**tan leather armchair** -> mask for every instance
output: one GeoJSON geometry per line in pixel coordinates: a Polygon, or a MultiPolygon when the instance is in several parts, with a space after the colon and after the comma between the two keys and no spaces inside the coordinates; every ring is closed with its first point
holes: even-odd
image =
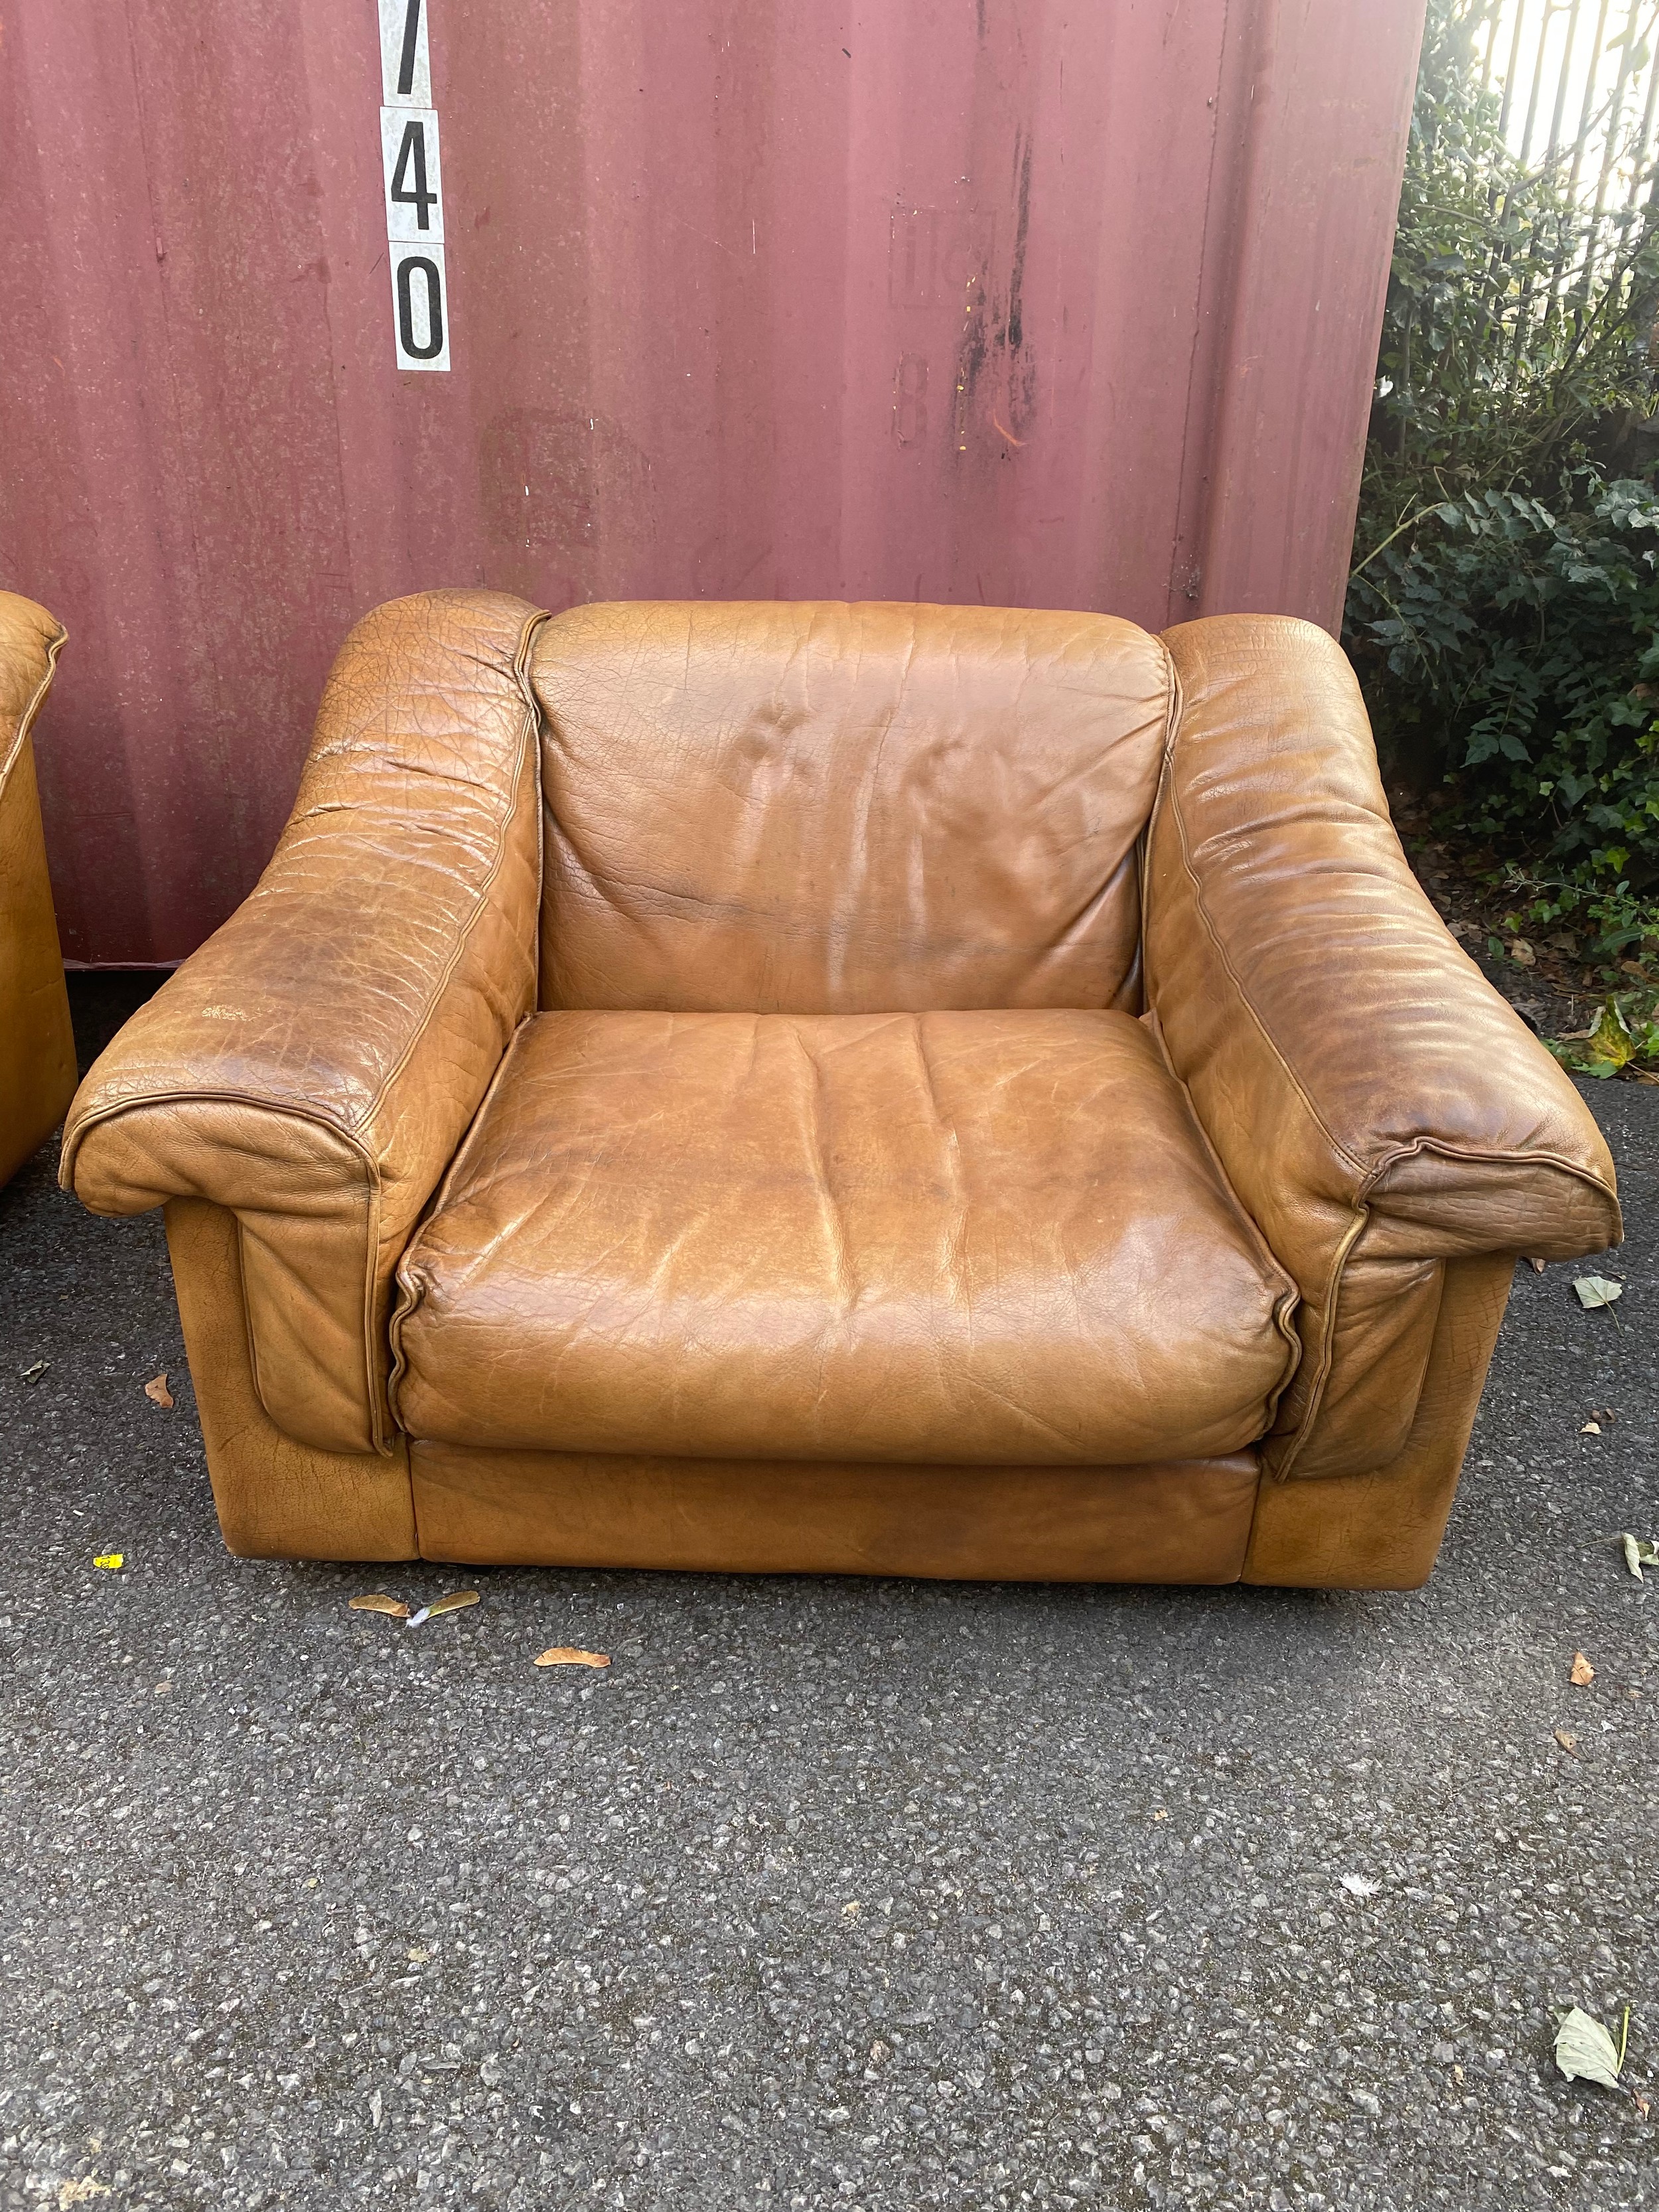
{"type": "Polygon", "coordinates": [[[45,609],[20,595],[0,592],[0,1182],[5,1182],[44,1143],[62,1117],[75,1088],[76,1065],[63,965],[46,858],[31,731],[52,683],[65,632],[45,609]]]}
{"type": "Polygon", "coordinates": [[[1427,1576],[1446,1517],[1517,1255],[1579,1255],[1620,1236],[1612,1162],[1574,1088],[1457,947],[1413,881],[1390,825],[1357,686],[1329,637],[1302,623],[1246,616],[1192,623],[1159,640],[1103,616],[904,605],[656,604],[577,608],[553,621],[506,596],[456,591],[395,602],[362,623],[337,662],[291,822],[253,896],[131,1021],[82,1085],[65,1137],[64,1178],[95,1212],[127,1214],[161,1202],[224,1535],[244,1554],[1404,1588],[1427,1576]]]}

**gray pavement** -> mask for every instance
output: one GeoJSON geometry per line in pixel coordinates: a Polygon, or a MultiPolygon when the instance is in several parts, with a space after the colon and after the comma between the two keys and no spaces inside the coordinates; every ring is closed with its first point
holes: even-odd
{"type": "Polygon", "coordinates": [[[1659,1090],[1586,1085],[1620,1160],[1630,1227],[1619,1317],[1579,1311],[1565,1267],[1520,1275],[1447,1547],[1431,1587],[1408,1597],[276,1565],[231,1560],[216,1537],[158,1221],[96,1223],[54,1190],[46,1155],[0,1196],[0,2207],[616,2206],[636,2212],[1179,2208],[1349,2212],[1659,2206],[1659,2113],[1555,2075],[1553,2008],[1633,2008],[1629,2078],[1659,2091],[1658,1596],[1625,1573],[1616,1532],[1659,1533],[1659,1090]],[[413,1632],[345,1604],[373,1587],[422,1599],[471,1582],[483,1604],[413,1632]],[[611,1651],[606,1674],[534,1669],[533,1654],[556,1642],[611,1651]],[[163,1413],[141,1386],[165,1369],[179,1403],[163,1413]],[[1599,1670],[1588,1690],[1566,1681],[1575,1648],[1599,1670]]]}

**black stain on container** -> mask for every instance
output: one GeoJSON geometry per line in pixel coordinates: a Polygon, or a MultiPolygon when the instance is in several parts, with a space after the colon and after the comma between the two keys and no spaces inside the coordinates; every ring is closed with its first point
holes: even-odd
{"type": "Polygon", "coordinates": [[[957,453],[966,453],[976,429],[1006,458],[1024,444],[1036,416],[1036,374],[1025,330],[1024,291],[1030,228],[1032,147],[1028,133],[1016,136],[1012,179],[1015,222],[1006,293],[998,294],[992,256],[986,252],[965,282],[963,325],[957,349],[953,443],[957,453]]]}

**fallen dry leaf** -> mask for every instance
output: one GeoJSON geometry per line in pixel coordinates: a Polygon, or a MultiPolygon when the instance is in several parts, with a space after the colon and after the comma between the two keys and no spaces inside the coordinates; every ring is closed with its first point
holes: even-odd
{"type": "Polygon", "coordinates": [[[538,1667],[558,1665],[579,1665],[596,1668],[606,1668],[611,1665],[610,1656],[570,1647],[550,1647],[537,1656],[533,1663],[538,1667]]]}
{"type": "Polygon", "coordinates": [[[1582,1425],[1579,1433],[1583,1435],[1601,1435],[1602,1431],[1600,1423],[1592,1419],[1582,1425]]]}
{"type": "Polygon", "coordinates": [[[27,1384],[32,1386],[39,1382],[50,1367],[50,1362],[43,1358],[37,1360],[21,1371],[21,1379],[27,1384]]]}
{"type": "Polygon", "coordinates": [[[93,1562],[94,1567],[108,1571],[118,1571],[124,1567],[125,1554],[118,1552],[96,1556],[93,1562]]]}
{"type": "Polygon", "coordinates": [[[436,1615],[461,1609],[480,1602],[479,1593],[472,1589],[448,1594],[434,1601],[428,1606],[422,1606],[406,1618],[405,1626],[411,1629],[417,1628],[436,1615]]]}
{"type": "Polygon", "coordinates": [[[1633,2101],[1640,2115],[1644,2120],[1649,2117],[1650,2109],[1650,2100],[1641,2093],[1632,2091],[1631,2094],[1633,2101]]]}
{"type": "Polygon", "coordinates": [[[1627,2045],[1630,2010],[1626,2008],[1621,2039],[1616,2046],[1608,2031],[1593,2017],[1574,2006],[1559,2015],[1554,2049],[1557,2066],[1568,2080],[1587,2079],[1617,2091],[1627,2045]]]}
{"type": "Polygon", "coordinates": [[[1511,941],[1509,948],[1511,959],[1518,964],[1529,969],[1535,965],[1536,955],[1531,944],[1523,939],[1517,938],[1511,941]]]}
{"type": "Polygon", "coordinates": [[[1527,1263],[1535,1273],[1542,1273],[1545,1270],[1547,1263],[1542,1258],[1528,1256],[1527,1263]]]}
{"type": "Polygon", "coordinates": [[[1623,1532],[1620,1540],[1627,1571],[1639,1582],[1644,1580],[1643,1570],[1645,1565],[1659,1568],[1659,1541],[1638,1539],[1631,1532],[1623,1532]]]}
{"type": "Polygon", "coordinates": [[[1568,1731],[1558,1729],[1553,1732],[1555,1740],[1563,1750],[1577,1756],[1577,1737],[1568,1731]]]}
{"type": "Polygon", "coordinates": [[[67,2208],[110,2192],[110,2187],[92,2177],[86,2177],[80,2179],[64,2181],[58,2187],[57,2201],[60,2212],[67,2212],[67,2208]]]}
{"type": "Polygon", "coordinates": [[[167,1386],[167,1375],[163,1371],[143,1385],[144,1394],[162,1409],[173,1409],[175,1401],[167,1386]]]}
{"type": "Polygon", "coordinates": [[[1574,1279],[1573,1287],[1583,1307],[1589,1310],[1611,1306],[1622,1294],[1624,1285],[1622,1281],[1595,1275],[1574,1279]]]}
{"type": "Polygon", "coordinates": [[[1570,1680],[1576,1686],[1587,1686],[1594,1681],[1596,1671],[1583,1650],[1575,1652],[1570,1672],[1570,1680]]]}
{"type": "Polygon", "coordinates": [[[406,1605],[384,1594],[371,1593],[354,1596],[349,1601],[349,1609],[369,1611],[402,1619],[408,1618],[409,1608],[406,1605]]]}

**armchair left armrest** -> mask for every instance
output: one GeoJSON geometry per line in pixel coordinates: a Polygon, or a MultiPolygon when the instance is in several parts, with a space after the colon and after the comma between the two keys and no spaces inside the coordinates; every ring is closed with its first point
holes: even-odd
{"type": "Polygon", "coordinates": [[[291,819],[259,884],[238,911],[130,1021],[87,1076],[70,1110],[60,1177],[94,1212],[129,1215],[173,1200],[207,1200],[235,1214],[253,1381],[263,1410],[286,1436],[325,1453],[392,1451],[398,1438],[387,1398],[391,1279],[405,1243],[479,1104],[516,1025],[536,1004],[540,861],[539,717],[524,668],[540,614],[512,597],[482,592],[439,592],[391,603],[361,622],[336,659],[291,819]]]}
{"type": "Polygon", "coordinates": [[[1457,945],[1413,876],[1390,820],[1364,707],[1346,658],[1322,629],[1285,618],[1238,615],[1185,623],[1165,635],[1181,688],[1146,848],[1144,930],[1148,998],[1167,1052],[1243,1203],[1301,1290],[1302,1359],[1262,1455],[1278,1477],[1363,1474],[1397,1457],[1418,1408],[1449,1260],[1502,1254],[1565,1259],[1604,1249],[1621,1237],[1613,1161],[1572,1084],[1457,945]]]}

